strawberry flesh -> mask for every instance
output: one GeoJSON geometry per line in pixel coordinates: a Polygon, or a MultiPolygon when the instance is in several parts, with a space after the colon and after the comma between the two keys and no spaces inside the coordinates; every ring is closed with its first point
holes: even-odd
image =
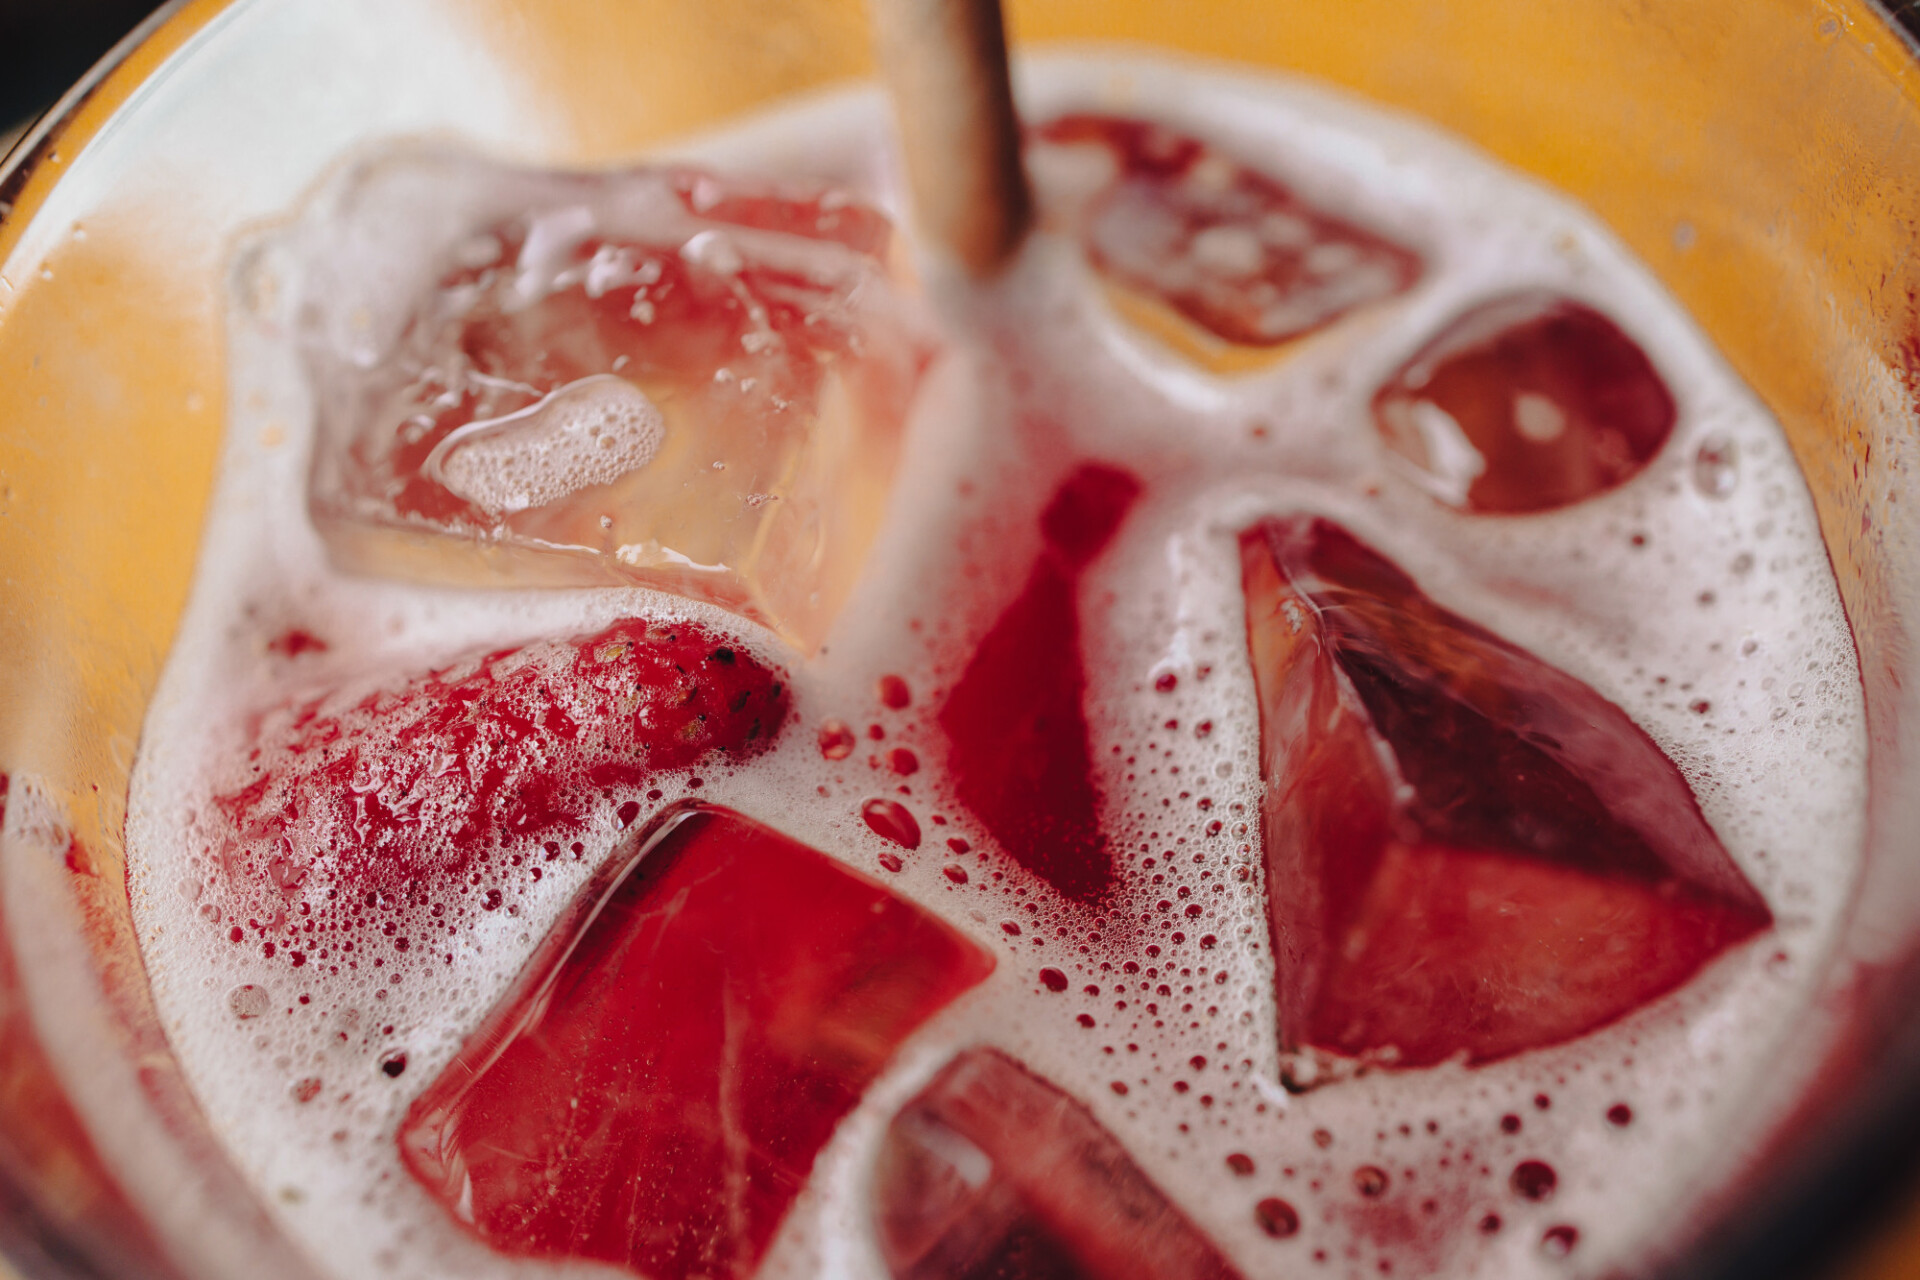
{"type": "Polygon", "coordinates": [[[770,742],[785,717],[788,701],[782,675],[699,627],[633,619],[591,635],[499,650],[426,675],[394,690],[324,696],[278,709],[264,718],[248,761],[249,782],[216,796],[203,817],[236,900],[226,912],[235,930],[296,967],[310,960],[357,966],[369,951],[407,936],[375,928],[375,918],[399,919],[432,902],[436,919],[500,905],[499,884],[566,851],[592,820],[634,800],[649,781],[718,753],[737,758],[770,742]]]}

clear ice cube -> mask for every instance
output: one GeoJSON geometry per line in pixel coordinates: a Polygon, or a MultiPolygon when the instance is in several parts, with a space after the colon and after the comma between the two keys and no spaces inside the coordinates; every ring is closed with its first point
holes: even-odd
{"type": "Polygon", "coordinates": [[[1608,317],[1577,301],[1544,291],[1529,291],[1484,302],[1452,318],[1383,385],[1373,400],[1373,419],[1383,439],[1429,492],[1450,505],[1485,514],[1549,511],[1596,496],[1633,478],[1665,444],[1675,425],[1676,409],[1671,393],[1641,348],[1608,317]]]}
{"type": "Polygon", "coordinates": [[[805,649],[817,644],[852,585],[886,503],[904,425],[923,374],[940,349],[930,324],[887,267],[891,228],[884,216],[836,189],[727,179],[683,168],[650,168],[593,176],[523,171],[430,153],[372,162],[335,192],[302,289],[300,336],[319,417],[308,504],[336,562],[356,571],[434,582],[553,585],[644,584],[711,601],[769,624],[805,649]]]}

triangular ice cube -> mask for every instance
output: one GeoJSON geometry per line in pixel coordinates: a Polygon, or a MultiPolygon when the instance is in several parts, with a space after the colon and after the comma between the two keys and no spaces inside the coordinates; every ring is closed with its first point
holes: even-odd
{"type": "Polygon", "coordinates": [[[1479,1062],[1581,1035],[1680,985],[1719,952],[1771,923],[1767,907],[1715,838],[1678,769],[1625,714],[1585,685],[1433,603],[1395,566],[1329,521],[1301,517],[1264,523],[1241,537],[1250,650],[1261,709],[1265,852],[1282,1044],[1421,1065],[1460,1055],[1479,1062]]]}
{"type": "Polygon", "coordinates": [[[350,685],[271,709],[256,724],[240,777],[215,796],[197,821],[230,895],[210,917],[234,945],[246,942],[280,965],[354,969],[420,943],[463,920],[507,906],[553,859],[582,857],[595,825],[616,814],[625,826],[638,816],[642,795],[667,774],[719,757],[741,763],[776,737],[789,707],[785,675],[703,627],[629,617],[588,635],[543,640],[462,658],[445,667],[372,689],[350,685]]]}

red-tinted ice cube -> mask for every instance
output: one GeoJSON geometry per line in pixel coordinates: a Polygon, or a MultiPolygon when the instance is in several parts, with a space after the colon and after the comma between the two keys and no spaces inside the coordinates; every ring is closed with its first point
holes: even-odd
{"type": "Polygon", "coordinates": [[[895,1280],[1236,1280],[1236,1270],[1140,1170],[1117,1140],[1078,1102],[993,1049],[974,1049],[960,1055],[896,1116],[888,1131],[874,1181],[874,1215],[881,1251],[895,1280]]]}
{"type": "Polygon", "coordinates": [[[1323,327],[1355,308],[1399,294],[1415,283],[1422,269],[1418,255],[1315,207],[1286,185],[1194,139],[1157,124],[1115,117],[1071,115],[1038,131],[1040,147],[1098,148],[1110,158],[1111,175],[1081,212],[1080,232],[1096,268],[1128,291],[1163,305],[1227,343],[1266,348],[1323,327]]]}
{"type": "Polygon", "coordinates": [[[1241,538],[1249,640],[1261,711],[1267,882],[1283,1043],[1420,1065],[1461,1054],[1477,1062],[1574,1037],[1609,1022],[1679,985],[1719,952],[1771,923],[1768,909],[1713,835],[1680,773],[1633,721],[1588,687],[1428,600],[1399,569],[1328,521],[1305,517],[1267,522],[1241,538]]]}
{"type": "Polygon", "coordinates": [[[262,719],[246,766],[250,781],[214,798],[201,821],[236,895],[225,916],[291,963],[365,956],[366,914],[438,902],[442,926],[480,882],[481,865],[492,863],[491,885],[507,866],[537,866],[663,771],[684,768],[717,751],[738,756],[770,741],[787,713],[783,676],[697,626],[626,620],[592,635],[493,652],[374,693],[325,695],[278,709],[262,719]]]}
{"type": "Polygon", "coordinates": [[[1583,304],[1547,292],[1526,292],[1484,303],[1454,318],[1389,379],[1373,399],[1374,421],[1389,446],[1411,465],[1428,491],[1452,505],[1479,512],[1512,513],[1543,511],[1577,502],[1620,485],[1640,471],[1670,436],[1677,415],[1672,395],[1644,352],[1608,318],[1583,304]]]}
{"type": "Polygon", "coordinates": [[[1141,484],[1128,473],[1100,465],[1086,465],[1067,478],[1042,515],[1043,548],[1023,590],[983,638],[938,715],[950,743],[949,771],[959,796],[1016,861],[1074,900],[1093,901],[1105,894],[1113,879],[1112,861],[1098,823],[1083,702],[1085,688],[1077,599],[1080,575],[1114,535],[1139,492],[1141,484]]]}
{"type": "Polygon", "coordinates": [[[804,646],[816,643],[850,587],[883,511],[907,408],[936,345],[886,271],[890,226],[882,215],[835,190],[728,180],[693,171],[661,168],[586,180],[549,178],[528,213],[444,245],[445,274],[390,323],[396,336],[369,357],[317,359],[324,432],[311,477],[310,506],[336,558],[361,571],[445,581],[585,584],[635,581],[710,600],[767,622],[804,646]]]}
{"type": "Polygon", "coordinates": [[[624,1266],[652,1280],[751,1276],[834,1128],[910,1033],[992,969],[992,958],[934,918],[806,846],[730,812],[702,807],[670,816],[613,875],[586,894],[485,1025],[407,1113],[398,1138],[407,1167],[463,1226],[503,1253],[553,1259],[588,1259],[624,1266]]]}

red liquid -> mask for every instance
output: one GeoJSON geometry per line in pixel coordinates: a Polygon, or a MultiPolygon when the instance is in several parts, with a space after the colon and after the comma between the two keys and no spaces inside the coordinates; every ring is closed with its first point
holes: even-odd
{"type": "Polygon", "coordinates": [[[1081,574],[1111,539],[1141,489],[1134,476],[1091,463],[1074,473],[1054,496],[1042,516],[1043,549],[1023,591],[983,639],[938,715],[951,744],[950,771],[959,796],[1018,863],[1073,900],[1092,903],[1109,892],[1114,876],[1111,858],[1098,824],[1083,703],[1085,686],[1076,595],[1081,574]]]}
{"type": "Polygon", "coordinates": [[[918,822],[909,810],[897,802],[881,798],[866,800],[862,807],[862,818],[868,827],[882,837],[910,851],[920,847],[922,835],[918,822]]]}
{"type": "Polygon", "coordinates": [[[1276,1239],[1287,1239],[1297,1234],[1300,1227],[1299,1214],[1289,1202],[1275,1197],[1269,1197],[1261,1200],[1256,1206],[1256,1219],[1264,1232],[1276,1239]]]}
{"type": "Polygon", "coordinates": [[[993,969],[992,959],[934,918],[813,850],[725,810],[699,809],[670,826],[607,893],[597,913],[555,936],[523,976],[523,984],[409,1111],[399,1136],[406,1164],[460,1222],[496,1249],[524,1256],[592,1259],[626,1266],[657,1280],[750,1276],[834,1128],[908,1034],[993,969]]]}
{"type": "Polygon", "coordinates": [[[1223,340],[1254,347],[1277,344],[1330,324],[1349,311],[1402,293],[1418,279],[1422,267],[1416,254],[1310,205],[1289,187],[1193,139],[1156,124],[1111,117],[1069,115],[1038,130],[1040,138],[1057,145],[1097,145],[1110,151],[1119,167],[1118,179],[1094,202],[1082,234],[1096,267],[1119,283],[1155,299],[1223,340]]]}
{"type": "Polygon", "coordinates": [[[1584,1034],[1677,987],[1717,953],[1770,924],[1771,915],[1710,831],[1679,772],[1626,716],[1585,686],[1434,604],[1388,562],[1327,521],[1301,518],[1264,524],[1242,537],[1249,640],[1262,714],[1262,764],[1271,789],[1262,816],[1283,1041],[1421,1066],[1460,1054],[1477,1063],[1584,1034]]]}
{"type": "Polygon", "coordinates": [[[1478,512],[1521,513],[1561,508],[1616,487],[1638,473],[1665,444],[1674,426],[1677,410],[1668,389],[1641,349],[1608,318],[1577,302],[1544,293],[1526,293],[1488,302],[1455,318],[1384,385],[1374,399],[1375,422],[1390,448],[1435,477],[1453,503],[1478,512]],[[1456,442],[1451,446],[1430,438],[1436,424],[1456,442]],[[1455,456],[1463,444],[1472,454],[1455,456]]]}

